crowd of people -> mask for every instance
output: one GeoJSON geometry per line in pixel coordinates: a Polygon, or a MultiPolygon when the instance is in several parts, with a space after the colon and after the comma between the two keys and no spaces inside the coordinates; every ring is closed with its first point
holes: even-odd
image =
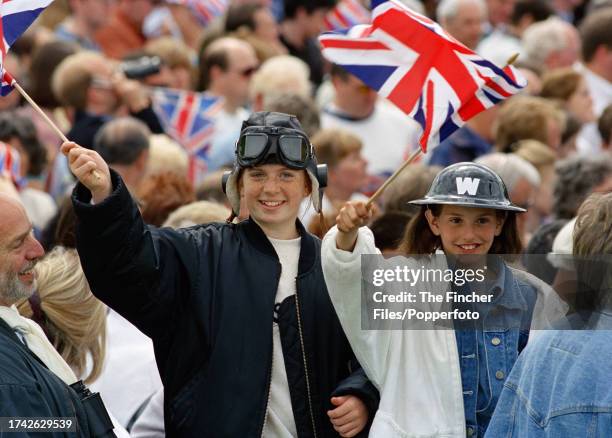
{"type": "Polygon", "coordinates": [[[5,55],[3,65],[70,141],[66,143],[16,91],[0,99],[0,417],[74,417],[78,436],[102,436],[100,428],[124,437],[329,437],[333,436],[414,437],[505,437],[612,436],[611,350],[610,346],[612,219],[612,2],[606,0],[395,0],[437,21],[453,38],[501,67],[517,52],[516,66],[529,82],[520,93],[482,112],[412,164],[371,204],[368,199],[419,145],[421,126],[345,69],[322,58],[317,36],[330,28],[329,16],[341,2],[369,10],[368,0],[230,0],[221,16],[205,17],[188,2],[164,0],[55,0],[5,55]],[[368,254],[382,267],[394,262],[416,267],[428,256],[439,255],[454,269],[482,266],[462,255],[486,256],[490,269],[485,284],[495,306],[480,309],[486,316],[475,325],[365,330],[362,293],[368,254]],[[86,400],[80,381],[102,397],[95,410],[86,400]],[[168,89],[176,93],[171,122],[166,117],[168,89]],[[204,142],[198,143],[197,123],[211,123],[204,142]],[[181,121],[195,131],[191,139],[178,131],[181,121]],[[208,98],[212,106],[194,109],[208,98]]]}

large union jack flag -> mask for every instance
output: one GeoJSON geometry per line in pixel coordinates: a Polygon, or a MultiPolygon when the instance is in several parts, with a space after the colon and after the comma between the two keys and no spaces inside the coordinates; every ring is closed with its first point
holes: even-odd
{"type": "Polygon", "coordinates": [[[360,24],[370,23],[371,15],[370,11],[361,4],[359,0],[341,0],[326,16],[324,21],[326,29],[332,31],[348,28],[360,24]]]}
{"type": "Polygon", "coordinates": [[[189,7],[193,13],[202,25],[206,25],[215,18],[225,13],[226,9],[228,8],[229,0],[168,0],[169,3],[180,4],[189,7]]]}
{"type": "Polygon", "coordinates": [[[419,142],[423,152],[441,142],[473,116],[520,91],[527,83],[517,70],[510,66],[500,68],[464,46],[433,21],[411,10],[396,0],[382,1],[374,0],[372,24],[355,26],[343,33],[327,33],[320,36],[324,56],[333,62],[340,65],[397,106],[420,124],[423,131],[419,142]]]}
{"type": "Polygon", "coordinates": [[[2,83],[0,89],[0,95],[4,96],[12,91],[13,78],[9,76],[5,77],[6,72],[2,66],[4,58],[9,49],[17,39],[32,23],[40,14],[53,0],[0,0],[0,51],[1,55],[0,60],[0,72],[2,75],[2,83]]]}
{"type": "Polygon", "coordinates": [[[187,152],[189,156],[189,168],[188,179],[195,184],[199,183],[208,168],[208,161],[211,142],[215,129],[216,116],[223,107],[223,98],[209,94],[164,88],[156,88],[153,93],[153,107],[164,128],[165,132],[180,144],[187,152]]]}

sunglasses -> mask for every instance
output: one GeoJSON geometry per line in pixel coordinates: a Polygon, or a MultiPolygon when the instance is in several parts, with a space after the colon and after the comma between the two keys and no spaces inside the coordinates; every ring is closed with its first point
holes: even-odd
{"type": "Polygon", "coordinates": [[[237,73],[242,76],[242,77],[247,78],[251,77],[258,69],[257,65],[253,67],[250,67],[243,70],[238,71],[237,73]]]}

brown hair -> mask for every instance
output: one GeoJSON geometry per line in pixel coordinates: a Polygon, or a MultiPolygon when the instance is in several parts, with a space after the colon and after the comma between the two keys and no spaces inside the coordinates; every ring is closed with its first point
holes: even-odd
{"type": "Polygon", "coordinates": [[[93,78],[94,74],[93,70],[98,62],[107,62],[103,56],[95,52],[86,51],[82,51],[70,55],[61,61],[53,73],[51,83],[52,88],[55,96],[61,104],[81,110],[85,109],[87,102],[87,94],[93,78]]]}
{"type": "Polygon", "coordinates": [[[194,189],[187,179],[172,172],[164,172],[149,176],[143,182],[139,191],[139,199],[142,204],[142,215],[143,219],[146,223],[154,225],[158,227],[162,225],[171,213],[180,207],[196,200],[194,189]]]}
{"type": "Polygon", "coordinates": [[[573,254],[580,256],[599,255],[612,254],[612,193],[593,193],[584,202],[579,209],[573,235],[573,254]]]}
{"type": "Polygon", "coordinates": [[[580,73],[571,68],[563,68],[549,71],[550,72],[545,73],[542,79],[542,88],[540,93],[540,97],[552,99],[559,99],[566,102],[576,91],[583,77],[580,73]]]}
{"type": "Polygon", "coordinates": [[[610,144],[612,137],[612,103],[605,108],[600,117],[598,121],[598,129],[601,136],[603,140],[604,144],[610,144]]]}
{"type": "MultiPolygon", "coordinates": [[[[436,218],[441,214],[443,205],[437,204],[432,205],[423,205],[419,213],[411,219],[407,226],[400,246],[400,250],[407,255],[420,254],[432,254],[438,249],[442,248],[441,238],[432,232],[425,214],[428,208],[436,218]]],[[[519,255],[522,251],[522,245],[517,228],[516,217],[516,213],[514,212],[499,210],[495,210],[497,217],[505,217],[505,219],[500,235],[495,237],[492,245],[489,251],[490,254],[508,254],[519,255]]]]}
{"type": "Polygon", "coordinates": [[[417,164],[410,166],[410,171],[403,171],[393,183],[386,190],[383,197],[383,211],[387,212],[392,211],[399,211],[407,213],[413,216],[417,214],[420,206],[409,204],[409,201],[419,199],[425,196],[437,175],[443,168],[439,166],[429,166],[417,164]]]}
{"type": "Polygon", "coordinates": [[[495,142],[497,147],[500,152],[513,152],[512,147],[517,141],[527,139],[534,139],[546,144],[548,140],[548,135],[547,122],[550,120],[556,120],[559,124],[562,131],[564,127],[564,117],[560,110],[557,109],[554,104],[543,98],[528,96],[515,96],[507,101],[500,109],[498,115],[495,128],[495,142]]]}
{"type": "Polygon", "coordinates": [[[353,134],[344,130],[337,128],[325,129],[320,131],[312,137],[311,141],[315,149],[315,154],[319,162],[327,164],[329,168],[333,168],[338,165],[340,161],[355,151],[361,151],[362,147],[362,143],[360,139],[353,134]]]}
{"type": "Polygon", "coordinates": [[[603,45],[612,50],[612,26],[610,26],[612,19],[612,7],[607,7],[587,16],[581,24],[579,30],[582,43],[582,54],[585,62],[590,62],[595,54],[599,46],[603,45]]]}
{"type": "Polygon", "coordinates": [[[577,312],[588,312],[597,310],[608,302],[612,277],[610,270],[610,255],[612,255],[612,208],[612,193],[594,193],[587,198],[579,209],[573,232],[573,254],[577,256],[575,263],[579,288],[577,291],[575,307],[577,312]]]}

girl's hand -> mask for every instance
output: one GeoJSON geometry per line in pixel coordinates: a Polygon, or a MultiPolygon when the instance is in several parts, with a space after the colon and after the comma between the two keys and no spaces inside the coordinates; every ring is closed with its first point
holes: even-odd
{"type": "Polygon", "coordinates": [[[339,250],[352,251],[355,245],[359,228],[367,224],[372,217],[373,209],[372,205],[368,205],[362,201],[349,201],[341,208],[336,220],[336,224],[339,231],[336,238],[336,245],[339,250]]]}
{"type": "Polygon", "coordinates": [[[109,168],[106,163],[97,152],[82,147],[73,142],[64,142],[61,147],[61,152],[68,157],[70,170],[82,184],[89,189],[96,204],[100,203],[110,195],[112,191],[112,186],[109,168]]]}

